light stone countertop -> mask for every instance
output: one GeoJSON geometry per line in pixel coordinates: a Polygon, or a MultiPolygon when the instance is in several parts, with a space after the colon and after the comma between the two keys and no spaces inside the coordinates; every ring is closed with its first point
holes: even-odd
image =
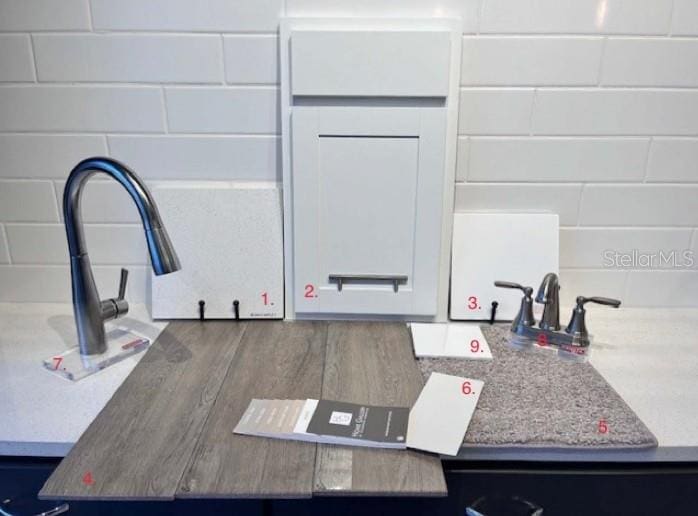
{"type": "MultiPolygon", "coordinates": [[[[614,309],[590,306],[587,315],[587,324],[594,337],[591,361],[597,369],[633,409],[659,440],[659,448],[652,450],[625,452],[593,452],[508,449],[464,450],[459,457],[475,460],[626,461],[698,461],[698,309],[614,309]]],[[[74,383],[47,372],[41,364],[42,359],[67,349],[76,339],[71,306],[66,304],[16,304],[0,303],[0,409],[3,422],[0,426],[0,455],[63,456],[96,416],[144,354],[140,353],[85,379],[74,383]]],[[[167,323],[152,323],[144,305],[135,305],[127,317],[119,320],[119,324],[135,329],[154,340],[167,323]]],[[[560,310],[564,317],[571,312],[566,308],[560,310]]]]}
{"type": "MultiPolygon", "coordinates": [[[[42,360],[59,353],[77,344],[76,333],[71,304],[0,303],[0,422],[0,455],[29,456],[64,456],[108,401],[145,353],[139,353],[77,382],[73,382],[47,371],[42,364],[42,360]]],[[[152,323],[145,305],[132,305],[128,315],[118,320],[118,324],[133,329],[154,341],[167,323],[152,323]]]]}

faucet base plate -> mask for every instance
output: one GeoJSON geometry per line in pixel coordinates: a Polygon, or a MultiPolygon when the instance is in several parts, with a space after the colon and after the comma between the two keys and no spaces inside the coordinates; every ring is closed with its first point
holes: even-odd
{"type": "Polygon", "coordinates": [[[47,370],[71,381],[78,381],[147,349],[150,344],[149,339],[124,328],[117,327],[107,332],[107,349],[104,353],[95,355],[81,355],[77,346],[43,360],[42,365],[47,370]]]}

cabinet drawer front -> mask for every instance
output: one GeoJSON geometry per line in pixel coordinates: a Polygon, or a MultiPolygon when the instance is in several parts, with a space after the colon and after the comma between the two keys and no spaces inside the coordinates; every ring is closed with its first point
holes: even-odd
{"type": "Polygon", "coordinates": [[[291,89],[293,95],[310,96],[373,96],[444,97],[448,96],[450,49],[450,33],[446,30],[414,31],[308,30],[296,30],[291,32],[291,89]]]}
{"type": "Polygon", "coordinates": [[[443,135],[446,116],[441,108],[357,109],[303,107],[294,109],[292,117],[293,145],[293,180],[295,299],[297,312],[400,314],[435,314],[443,179],[443,135]],[[332,276],[350,278],[340,286],[332,276]]]}

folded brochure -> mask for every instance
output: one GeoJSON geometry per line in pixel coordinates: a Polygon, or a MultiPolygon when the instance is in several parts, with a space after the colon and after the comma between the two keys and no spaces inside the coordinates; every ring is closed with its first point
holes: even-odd
{"type": "Polygon", "coordinates": [[[483,386],[483,382],[475,380],[436,373],[432,373],[413,408],[377,406],[328,400],[274,400],[252,399],[233,433],[328,444],[398,449],[412,448],[450,455],[457,455],[483,386]]]}

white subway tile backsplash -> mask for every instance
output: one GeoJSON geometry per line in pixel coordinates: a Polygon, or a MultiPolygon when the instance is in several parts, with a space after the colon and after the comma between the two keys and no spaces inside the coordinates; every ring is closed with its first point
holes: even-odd
{"type": "Polygon", "coordinates": [[[170,132],[225,133],[275,134],[279,132],[278,89],[274,88],[166,88],[166,99],[170,132]]]}
{"type": "Polygon", "coordinates": [[[611,269],[628,268],[626,264],[632,257],[634,251],[648,256],[653,254],[657,257],[638,259],[637,267],[642,267],[644,262],[654,269],[664,268],[668,266],[660,260],[660,252],[667,254],[673,251],[682,252],[689,248],[692,230],[686,229],[663,228],[659,229],[641,228],[560,228],[560,266],[564,268],[574,268],[611,269]],[[615,254],[629,255],[629,258],[622,258],[615,254]]]}
{"type": "Polygon", "coordinates": [[[642,181],[645,173],[645,164],[649,140],[638,138],[548,138],[514,137],[499,138],[473,137],[470,143],[470,164],[467,177],[469,181],[550,182],[567,182],[596,181],[601,182],[642,181]]]}
{"type": "Polygon", "coordinates": [[[653,86],[676,87],[694,87],[698,85],[698,39],[614,38],[610,38],[606,45],[600,83],[610,86],[653,86]]]}
{"type": "Polygon", "coordinates": [[[160,88],[149,87],[51,86],[8,86],[0,88],[0,131],[54,131],[61,132],[74,131],[95,132],[104,131],[123,132],[127,131],[140,132],[158,132],[164,130],[161,94],[160,88]]]}
{"type": "Polygon", "coordinates": [[[501,211],[508,212],[548,212],[557,213],[560,218],[560,225],[576,225],[581,185],[511,184],[460,183],[456,185],[455,206],[455,211],[501,211]]]}
{"type": "Polygon", "coordinates": [[[600,226],[698,226],[698,185],[586,185],[582,195],[579,225],[600,226]]]}
{"type": "Polygon", "coordinates": [[[146,179],[187,179],[280,181],[280,139],[274,136],[132,136],[109,136],[109,144],[112,156],[122,161],[146,179]]]}
{"type": "Polygon", "coordinates": [[[653,138],[650,150],[646,180],[650,182],[698,182],[698,139],[653,138]]]}
{"type": "Polygon", "coordinates": [[[459,109],[459,134],[471,135],[522,134],[528,134],[530,129],[530,120],[534,94],[534,89],[484,89],[470,88],[468,89],[461,89],[459,109]]]}
{"type": "Polygon", "coordinates": [[[0,225],[0,264],[6,264],[10,263],[9,250],[5,232],[3,225],[0,225]]]}
{"type": "Polygon", "coordinates": [[[0,31],[86,30],[90,28],[88,4],[88,0],[0,0],[0,31]]]}
{"type": "Polygon", "coordinates": [[[354,0],[350,2],[343,0],[286,0],[286,12],[287,16],[308,17],[354,17],[358,16],[377,17],[457,17],[462,19],[464,33],[473,33],[477,31],[479,12],[480,6],[483,0],[433,0],[429,1],[419,0],[354,0]]]}
{"type": "Polygon", "coordinates": [[[671,17],[671,1],[665,0],[484,0],[480,24],[480,33],[559,33],[582,34],[598,33],[623,34],[664,34],[668,33],[671,17]]]}
{"type": "Polygon", "coordinates": [[[650,135],[654,134],[675,135],[698,135],[698,90],[638,90],[630,89],[608,90],[601,89],[593,90],[578,89],[560,90],[545,89],[537,92],[532,121],[533,134],[570,135],[650,135]]]}
{"type": "Polygon", "coordinates": [[[698,35],[698,3],[694,0],[674,0],[674,13],[671,30],[673,35],[698,35]]]}
{"type": "Polygon", "coordinates": [[[456,176],[456,182],[462,182],[466,181],[467,177],[469,158],[469,152],[470,142],[468,137],[459,137],[457,143],[457,153],[456,176]]]}
{"type": "Polygon", "coordinates": [[[278,70],[279,66],[278,59],[278,37],[270,35],[237,35],[224,37],[225,70],[226,82],[237,84],[275,84],[279,83],[278,70]]]}
{"type": "Polygon", "coordinates": [[[202,34],[159,35],[81,34],[77,35],[34,35],[34,46],[39,80],[45,82],[163,82],[186,83],[221,83],[223,79],[221,46],[219,36],[202,34]]]}
{"type": "Polygon", "coordinates": [[[629,271],[624,297],[629,306],[694,307],[698,306],[698,271],[677,270],[669,271],[629,271]]]}
{"type": "MultiPolygon", "coordinates": [[[[142,225],[109,225],[105,224],[89,225],[85,225],[85,236],[91,263],[95,265],[147,265],[147,250],[142,225]]],[[[6,229],[11,251],[12,263],[20,265],[35,264],[68,264],[68,251],[64,224],[45,225],[41,224],[8,224],[6,229]]]]}
{"type": "MultiPolygon", "coordinates": [[[[26,302],[71,303],[70,271],[68,266],[53,266],[47,265],[33,266],[1,265],[0,272],[0,302],[26,302]]],[[[127,300],[131,303],[144,303],[146,298],[147,279],[150,267],[140,266],[129,266],[129,280],[127,288],[127,300]]],[[[93,271],[98,290],[103,297],[114,297],[117,293],[120,270],[118,266],[95,266],[93,271]]]]}
{"type": "Polygon", "coordinates": [[[623,306],[629,306],[624,296],[624,289],[628,274],[628,271],[606,270],[560,269],[560,301],[565,310],[560,312],[560,321],[563,326],[567,324],[569,315],[567,311],[575,306],[576,297],[581,295],[586,297],[595,296],[609,297],[621,300],[623,306]]]}
{"type": "MultiPolygon", "coordinates": [[[[126,190],[119,184],[112,180],[100,180],[95,177],[85,185],[81,201],[83,221],[87,223],[140,223],[140,218],[136,206],[126,190]]],[[[56,188],[59,204],[62,205],[64,182],[56,182],[56,188]]],[[[61,220],[63,220],[63,215],[61,211],[61,220]]]]}
{"type": "Polygon", "coordinates": [[[34,66],[29,35],[11,34],[0,35],[0,82],[11,82],[34,81],[34,66]]]}
{"type": "Polygon", "coordinates": [[[92,0],[92,13],[95,30],[124,30],[182,31],[195,32],[205,31],[220,32],[247,31],[275,31],[278,26],[278,19],[283,9],[283,0],[149,0],[145,2],[141,0],[92,0]]]}
{"type": "Polygon", "coordinates": [[[466,85],[485,86],[591,85],[597,83],[603,42],[601,38],[535,37],[491,37],[469,36],[463,38],[461,74],[461,84],[466,85]]]}
{"type": "Polygon", "coordinates": [[[92,135],[54,135],[6,134],[0,134],[0,177],[7,178],[65,178],[73,167],[83,159],[93,156],[99,156],[107,154],[104,136],[92,135]]]}
{"type": "Polygon", "coordinates": [[[0,185],[0,221],[9,222],[58,222],[58,212],[53,187],[50,181],[16,180],[1,180],[0,185]]]}

